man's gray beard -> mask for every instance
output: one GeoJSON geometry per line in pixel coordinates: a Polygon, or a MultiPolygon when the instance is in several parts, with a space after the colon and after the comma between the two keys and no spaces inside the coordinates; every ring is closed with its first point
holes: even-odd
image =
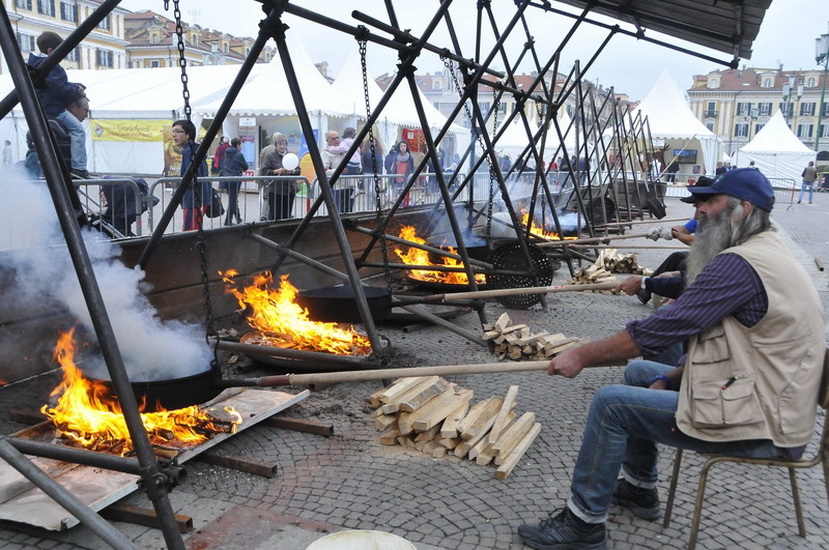
{"type": "Polygon", "coordinates": [[[733,233],[733,225],[732,220],[733,208],[727,208],[714,218],[709,218],[704,214],[699,215],[697,229],[694,242],[690,250],[686,263],[686,277],[687,285],[692,284],[699,274],[716,255],[732,245],[733,233]]]}

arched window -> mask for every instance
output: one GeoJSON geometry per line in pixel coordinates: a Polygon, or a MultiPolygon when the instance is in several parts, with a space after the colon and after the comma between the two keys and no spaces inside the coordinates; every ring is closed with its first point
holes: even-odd
{"type": "Polygon", "coordinates": [[[814,87],[816,82],[814,77],[809,77],[807,81],[807,87],[814,87]]]}
{"type": "Polygon", "coordinates": [[[716,89],[719,88],[719,79],[715,78],[713,78],[708,80],[708,88],[712,89],[716,89]]]}
{"type": "Polygon", "coordinates": [[[765,88],[771,88],[772,86],[772,79],[770,78],[765,78],[763,81],[763,83],[762,87],[765,88]]]}

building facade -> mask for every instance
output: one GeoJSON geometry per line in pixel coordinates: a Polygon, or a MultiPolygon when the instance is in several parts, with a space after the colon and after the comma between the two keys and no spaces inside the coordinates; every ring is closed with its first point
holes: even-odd
{"type": "Polygon", "coordinates": [[[703,123],[723,140],[726,153],[731,155],[750,141],[776,111],[780,110],[792,131],[808,147],[814,149],[819,138],[818,152],[829,150],[829,98],[825,99],[820,113],[821,97],[828,82],[824,71],[819,68],[812,70],[784,70],[782,66],[776,69],[748,68],[714,71],[704,75],[696,75],[692,86],[688,91],[692,111],[703,123]]]}
{"type": "MultiPolygon", "coordinates": [[[[36,37],[45,31],[52,31],[64,37],[69,34],[101,4],[98,0],[3,0],[16,35],[18,44],[25,59],[31,51],[36,51],[36,37]]],[[[126,68],[127,58],[125,32],[125,17],[130,11],[116,7],[97,27],[70,55],[62,64],[66,68],[89,69],[111,69],[126,68]]],[[[0,60],[0,73],[7,73],[8,69],[4,58],[0,60]]]]}
{"type": "MultiPolygon", "coordinates": [[[[175,21],[148,10],[134,12],[116,7],[81,43],[62,63],[65,68],[86,69],[116,69],[178,66],[179,52],[175,21]]],[[[30,52],[36,51],[36,37],[45,31],[53,31],[65,38],[101,4],[100,0],[3,0],[24,58],[28,58],[30,52]]],[[[228,64],[241,64],[255,42],[253,38],[238,37],[184,22],[183,32],[185,55],[189,66],[228,64]]],[[[277,53],[274,46],[266,46],[258,61],[267,62],[277,53]]],[[[5,60],[0,55],[0,74],[9,72],[5,60]]]]}

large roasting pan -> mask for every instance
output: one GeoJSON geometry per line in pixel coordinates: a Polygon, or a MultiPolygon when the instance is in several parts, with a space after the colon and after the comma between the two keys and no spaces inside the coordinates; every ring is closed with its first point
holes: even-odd
{"type": "MultiPolygon", "coordinates": [[[[141,412],[155,412],[161,408],[169,410],[178,409],[207,402],[217,396],[225,388],[214,383],[213,371],[209,369],[200,373],[178,378],[150,381],[135,381],[131,382],[132,389],[140,408],[144,402],[146,403],[141,412]]],[[[109,380],[98,379],[92,381],[100,383],[110,388],[110,396],[116,397],[109,380]]]]}

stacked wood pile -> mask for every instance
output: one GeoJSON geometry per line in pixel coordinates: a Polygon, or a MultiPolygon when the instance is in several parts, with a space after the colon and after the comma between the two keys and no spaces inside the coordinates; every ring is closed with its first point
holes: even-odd
{"type": "Polygon", "coordinates": [[[608,248],[601,251],[594,265],[598,264],[611,273],[637,274],[641,275],[650,270],[639,265],[637,261],[637,256],[633,253],[618,253],[616,249],[608,248]]]}
{"type": "Polygon", "coordinates": [[[510,474],[524,455],[540,431],[541,425],[535,421],[535,413],[526,412],[516,420],[517,414],[514,410],[519,386],[511,386],[505,397],[495,396],[472,404],[473,392],[437,376],[400,378],[390,387],[371,395],[371,405],[377,408],[371,415],[377,428],[384,431],[379,438],[380,444],[404,446],[437,458],[452,456],[462,459],[467,458],[483,466],[493,463],[498,467],[494,475],[496,479],[504,479],[510,474]]]}
{"type": "MultiPolygon", "coordinates": [[[[648,275],[653,271],[639,265],[635,253],[618,253],[616,249],[608,248],[601,251],[596,260],[590,267],[578,269],[571,279],[570,284],[584,284],[599,283],[609,281],[615,281],[614,273],[624,273],[648,275]]],[[[613,293],[609,290],[599,290],[592,292],[613,293]]]]}
{"type": "Polygon", "coordinates": [[[571,346],[581,343],[585,340],[577,337],[567,337],[562,333],[551,334],[545,330],[534,334],[527,324],[513,324],[511,319],[507,313],[503,313],[495,323],[488,323],[483,325],[483,339],[495,343],[493,350],[499,360],[509,359],[516,360],[528,359],[533,360],[542,360],[551,358],[571,346]]]}

